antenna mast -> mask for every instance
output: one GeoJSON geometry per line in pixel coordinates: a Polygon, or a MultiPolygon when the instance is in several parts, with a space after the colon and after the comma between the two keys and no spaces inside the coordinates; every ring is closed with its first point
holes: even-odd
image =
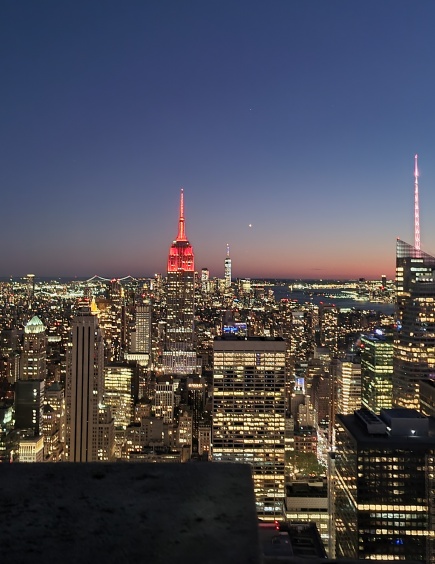
{"type": "Polygon", "coordinates": [[[415,225],[414,223],[415,230],[414,245],[417,250],[420,250],[420,233],[419,210],[419,196],[418,179],[419,175],[418,168],[418,156],[416,153],[415,157],[414,178],[414,219],[415,225]]]}
{"type": "Polygon", "coordinates": [[[181,188],[180,199],[179,219],[178,226],[178,230],[177,241],[184,241],[186,240],[185,229],[184,206],[184,192],[183,188],[181,188]]]}

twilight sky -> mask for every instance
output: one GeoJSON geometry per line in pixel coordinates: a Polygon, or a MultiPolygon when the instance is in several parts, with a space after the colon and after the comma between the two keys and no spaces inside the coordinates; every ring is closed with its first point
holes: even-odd
{"type": "Polygon", "coordinates": [[[176,235],[180,187],[185,189],[186,233],[194,248],[196,269],[208,267],[212,276],[222,277],[227,242],[230,246],[234,276],[318,278],[355,277],[379,278],[383,273],[393,278],[396,236],[413,244],[413,154],[419,153],[422,249],[434,255],[435,167],[435,2],[431,0],[185,0],[61,0],[3,0],[0,4],[0,184],[1,190],[0,275],[118,276],[164,274],[169,246],[176,235]]]}

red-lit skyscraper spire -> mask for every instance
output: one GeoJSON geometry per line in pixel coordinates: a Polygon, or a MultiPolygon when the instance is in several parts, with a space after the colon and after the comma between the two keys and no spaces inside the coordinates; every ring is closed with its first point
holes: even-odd
{"type": "Polygon", "coordinates": [[[165,341],[163,356],[163,370],[165,374],[176,375],[185,375],[195,373],[197,364],[194,346],[194,290],[195,286],[194,255],[192,247],[185,234],[184,202],[184,193],[182,188],[181,193],[178,226],[178,233],[169,250],[166,286],[166,318],[165,341]]]}
{"type": "Polygon", "coordinates": [[[180,205],[178,227],[178,233],[176,239],[172,244],[169,252],[168,263],[168,273],[182,271],[194,272],[194,256],[193,249],[186,237],[185,230],[184,205],[184,192],[181,188],[180,201],[180,205]]]}

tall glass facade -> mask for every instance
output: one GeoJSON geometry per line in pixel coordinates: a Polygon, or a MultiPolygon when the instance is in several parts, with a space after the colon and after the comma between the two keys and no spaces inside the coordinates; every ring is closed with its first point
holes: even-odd
{"type": "Polygon", "coordinates": [[[372,334],[362,336],[361,341],[361,368],[362,390],[362,406],[367,408],[375,412],[379,412],[383,408],[392,408],[392,385],[393,363],[393,340],[391,336],[375,333],[372,334]]]}
{"type": "Polygon", "coordinates": [[[398,239],[396,253],[397,319],[397,330],[395,335],[394,346],[393,405],[419,409],[419,395],[418,382],[422,379],[426,379],[435,373],[435,258],[398,239]]]}

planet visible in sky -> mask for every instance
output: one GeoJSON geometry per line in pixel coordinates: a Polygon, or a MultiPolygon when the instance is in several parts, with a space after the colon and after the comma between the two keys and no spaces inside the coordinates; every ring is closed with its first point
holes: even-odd
{"type": "Polygon", "coordinates": [[[248,227],[251,228],[252,226],[252,224],[249,224],[248,227]]]}

